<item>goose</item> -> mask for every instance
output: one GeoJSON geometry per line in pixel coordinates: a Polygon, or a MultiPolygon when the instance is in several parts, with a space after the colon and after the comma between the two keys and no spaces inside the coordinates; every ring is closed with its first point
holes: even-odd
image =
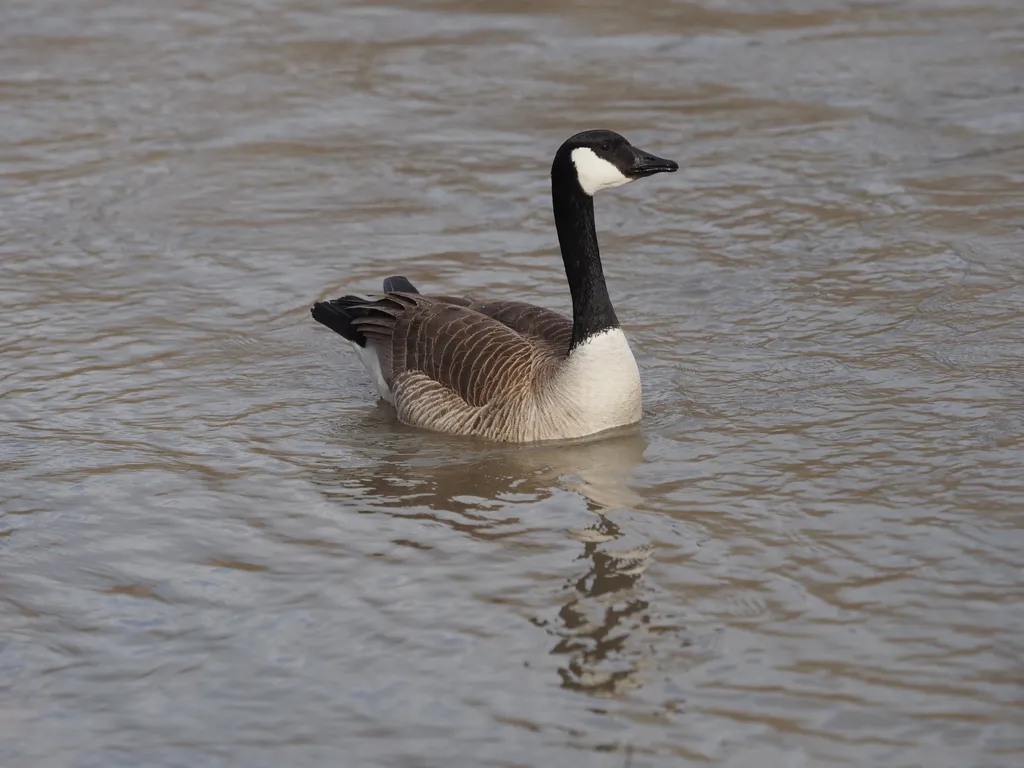
{"type": "Polygon", "coordinates": [[[580,438],[638,422],[643,414],[639,370],[609,298],[596,236],[593,197],[597,192],[659,173],[678,171],[678,164],[635,147],[622,136],[610,130],[589,130],[572,135],[557,150],[551,168],[551,190],[555,225],[572,302],[572,317],[520,301],[478,299],[471,296],[424,295],[403,275],[384,279],[383,294],[367,297],[349,295],[313,304],[311,317],[350,342],[382,398],[394,406],[401,423],[430,430],[514,443],[580,438]]]}

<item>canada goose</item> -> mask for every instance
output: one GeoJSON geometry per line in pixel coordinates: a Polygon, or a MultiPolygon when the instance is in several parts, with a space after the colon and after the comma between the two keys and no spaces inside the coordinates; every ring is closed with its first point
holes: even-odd
{"type": "Polygon", "coordinates": [[[678,163],[641,151],[612,130],[592,130],[576,134],[563,143],[555,155],[551,170],[554,218],[572,302],[572,319],[554,311],[517,301],[484,301],[473,297],[423,296],[404,276],[384,279],[382,296],[367,298],[352,295],[313,304],[311,316],[352,343],[381,396],[396,407],[399,419],[406,424],[454,434],[474,435],[501,441],[521,442],[580,437],[639,421],[642,413],[641,386],[638,369],[609,297],[601,263],[594,221],[593,194],[656,173],[678,171],[678,163]]]}

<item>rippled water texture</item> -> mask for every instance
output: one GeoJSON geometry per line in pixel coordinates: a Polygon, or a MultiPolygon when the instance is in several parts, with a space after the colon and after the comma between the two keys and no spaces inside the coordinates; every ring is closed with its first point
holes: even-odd
{"type": "Polygon", "coordinates": [[[438,0],[389,5],[280,0],[6,1],[0,9],[0,759],[2,767],[538,766],[895,766],[1012,768],[1024,764],[1024,9],[1019,0],[584,2],[438,0]],[[418,432],[395,423],[345,344],[308,318],[309,303],[404,273],[428,291],[469,292],[569,308],[550,215],[547,174],[554,148],[573,131],[613,127],[647,150],[679,160],[682,171],[603,194],[596,204],[611,293],[639,358],[646,395],[642,425],[596,442],[511,448],[418,432]]]}

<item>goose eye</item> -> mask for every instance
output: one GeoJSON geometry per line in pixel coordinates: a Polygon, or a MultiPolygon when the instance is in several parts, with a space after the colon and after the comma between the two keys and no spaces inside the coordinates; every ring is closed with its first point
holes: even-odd
{"type": "Polygon", "coordinates": [[[601,144],[601,149],[604,151],[609,151],[611,147],[610,142],[606,141],[601,144]]]}

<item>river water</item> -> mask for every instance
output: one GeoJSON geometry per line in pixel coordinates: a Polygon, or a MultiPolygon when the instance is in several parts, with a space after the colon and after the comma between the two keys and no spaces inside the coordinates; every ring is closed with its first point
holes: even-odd
{"type": "Polygon", "coordinates": [[[1024,764],[1024,11],[1019,0],[697,0],[686,2],[427,0],[384,5],[287,0],[6,1],[0,9],[0,758],[3,768],[141,766],[608,766],[900,766],[1008,768],[1024,764]],[[596,211],[611,293],[639,360],[646,396],[642,425],[593,442],[511,448],[425,433],[398,425],[345,344],[307,316],[310,303],[405,273],[425,290],[519,298],[569,309],[551,218],[547,174],[553,150],[572,132],[611,127],[651,152],[678,160],[682,171],[602,194],[596,211]]]}

